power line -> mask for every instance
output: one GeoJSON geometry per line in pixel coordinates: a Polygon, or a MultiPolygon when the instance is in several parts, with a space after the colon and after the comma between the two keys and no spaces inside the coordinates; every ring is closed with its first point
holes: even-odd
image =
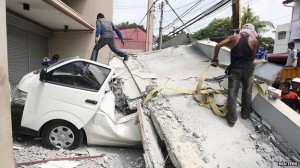
{"type": "MultiPolygon", "coordinates": [[[[137,31],[137,27],[139,26],[140,26],[141,23],[145,18],[151,10],[154,5],[158,0],[155,0],[144,16],[141,21],[140,21],[138,25],[136,28],[129,37],[129,40],[131,36],[137,31]]],[[[147,31],[149,31],[148,29],[147,31]]]]}
{"type": "MultiPolygon", "coordinates": [[[[184,24],[184,23],[175,11],[169,3],[168,0],[165,0],[166,2],[176,15],[180,21],[184,24]]],[[[189,29],[186,27],[187,30],[191,33],[189,29]]]]}
{"type": "MultiPolygon", "coordinates": [[[[191,7],[179,16],[181,17],[179,18],[183,18],[185,16],[200,4],[203,0],[197,0],[197,2],[191,7]]],[[[174,25],[174,24],[178,22],[179,19],[177,17],[175,20],[166,26],[165,25],[164,29],[169,28],[169,27],[174,25]]]]}
{"type": "MultiPolygon", "coordinates": [[[[192,2],[177,8],[175,8],[175,10],[183,8],[187,6],[189,6],[197,1],[199,0],[194,1],[192,2]]],[[[170,12],[174,10],[165,10],[167,11],[163,11],[166,12],[170,12]]]]}
{"type": "Polygon", "coordinates": [[[172,32],[171,32],[167,35],[173,34],[171,33],[175,34],[183,30],[193,24],[205,17],[216,11],[222,7],[232,1],[230,0],[223,0],[219,2],[203,12],[192,19],[186,23],[185,23],[181,26],[177,28],[172,32]]]}

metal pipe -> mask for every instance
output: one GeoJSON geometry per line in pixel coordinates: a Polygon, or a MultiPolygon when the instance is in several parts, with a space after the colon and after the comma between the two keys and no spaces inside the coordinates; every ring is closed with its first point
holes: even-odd
{"type": "Polygon", "coordinates": [[[24,165],[30,165],[34,164],[43,163],[50,161],[54,161],[69,160],[78,160],[83,159],[96,158],[105,156],[105,154],[100,154],[102,155],[86,156],[75,157],[59,158],[53,158],[41,160],[30,161],[26,162],[17,162],[16,164],[17,166],[24,165]]]}

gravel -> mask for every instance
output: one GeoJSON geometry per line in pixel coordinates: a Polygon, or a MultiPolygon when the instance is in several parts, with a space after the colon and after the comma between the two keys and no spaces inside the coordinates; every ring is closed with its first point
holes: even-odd
{"type": "MultiPolygon", "coordinates": [[[[14,156],[17,163],[24,162],[49,159],[58,158],[76,157],[81,156],[92,156],[104,154],[104,157],[92,158],[89,159],[73,160],[79,164],[75,168],[95,168],[93,167],[102,168],[118,168],[122,167],[131,168],[141,168],[145,167],[145,164],[143,156],[143,148],[128,148],[108,147],[88,146],[84,144],[79,148],[71,151],[62,149],[58,150],[49,150],[42,147],[40,140],[27,136],[20,137],[19,135],[14,135],[14,156]]],[[[22,165],[17,167],[26,168],[32,168],[41,167],[44,163],[38,163],[40,164],[28,165],[22,165]]],[[[68,164],[68,161],[65,161],[66,165],[68,164]]]]}

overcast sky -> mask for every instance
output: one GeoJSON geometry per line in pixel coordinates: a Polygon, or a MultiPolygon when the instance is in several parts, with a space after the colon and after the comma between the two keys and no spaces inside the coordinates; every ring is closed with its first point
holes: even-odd
{"type": "MultiPolygon", "coordinates": [[[[259,16],[261,20],[271,21],[275,27],[282,24],[289,23],[291,20],[292,8],[284,6],[282,3],[283,0],[240,0],[241,5],[241,9],[248,5],[252,8],[255,14],[259,16]]],[[[127,21],[131,22],[140,23],[145,26],[146,24],[146,17],[142,22],[142,20],[145,15],[147,11],[147,0],[114,0],[113,15],[113,22],[116,24],[127,21]]],[[[169,0],[170,5],[175,9],[177,14],[180,15],[183,13],[198,1],[202,1],[197,7],[186,16],[181,19],[186,22],[199,14],[208,8],[220,1],[221,0],[169,0]]],[[[223,18],[231,15],[231,3],[223,8],[207,17],[190,26],[189,31],[194,32],[206,26],[212,19],[217,18],[223,18]]],[[[164,11],[163,27],[168,25],[177,17],[166,4],[165,6],[164,11]]],[[[158,0],[155,6],[154,33],[154,35],[158,36],[159,21],[160,17],[160,13],[159,4],[164,0],[158,0]]],[[[268,33],[264,33],[263,36],[268,37],[275,37],[275,35],[271,29],[268,33]]],[[[166,29],[163,31],[165,35],[174,28],[171,25],[170,29],[166,29]]],[[[179,21],[174,27],[182,25],[179,21]]]]}

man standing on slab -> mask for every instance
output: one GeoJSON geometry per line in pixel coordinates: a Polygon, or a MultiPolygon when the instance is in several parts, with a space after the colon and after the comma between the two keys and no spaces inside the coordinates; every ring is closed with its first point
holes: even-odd
{"type": "Polygon", "coordinates": [[[230,44],[231,49],[230,54],[230,60],[231,62],[226,71],[228,76],[228,109],[228,113],[226,117],[228,125],[233,127],[237,120],[236,108],[237,102],[237,98],[240,86],[240,83],[242,83],[242,101],[241,118],[246,119],[249,117],[252,110],[251,106],[252,96],[252,86],[254,70],[254,66],[253,62],[255,58],[256,51],[259,44],[256,38],[257,34],[253,25],[248,23],[243,26],[239,34],[233,35],[228,37],[224,40],[217,44],[214,51],[214,57],[211,63],[217,65],[218,63],[218,56],[220,48],[226,44],[230,44]]]}

